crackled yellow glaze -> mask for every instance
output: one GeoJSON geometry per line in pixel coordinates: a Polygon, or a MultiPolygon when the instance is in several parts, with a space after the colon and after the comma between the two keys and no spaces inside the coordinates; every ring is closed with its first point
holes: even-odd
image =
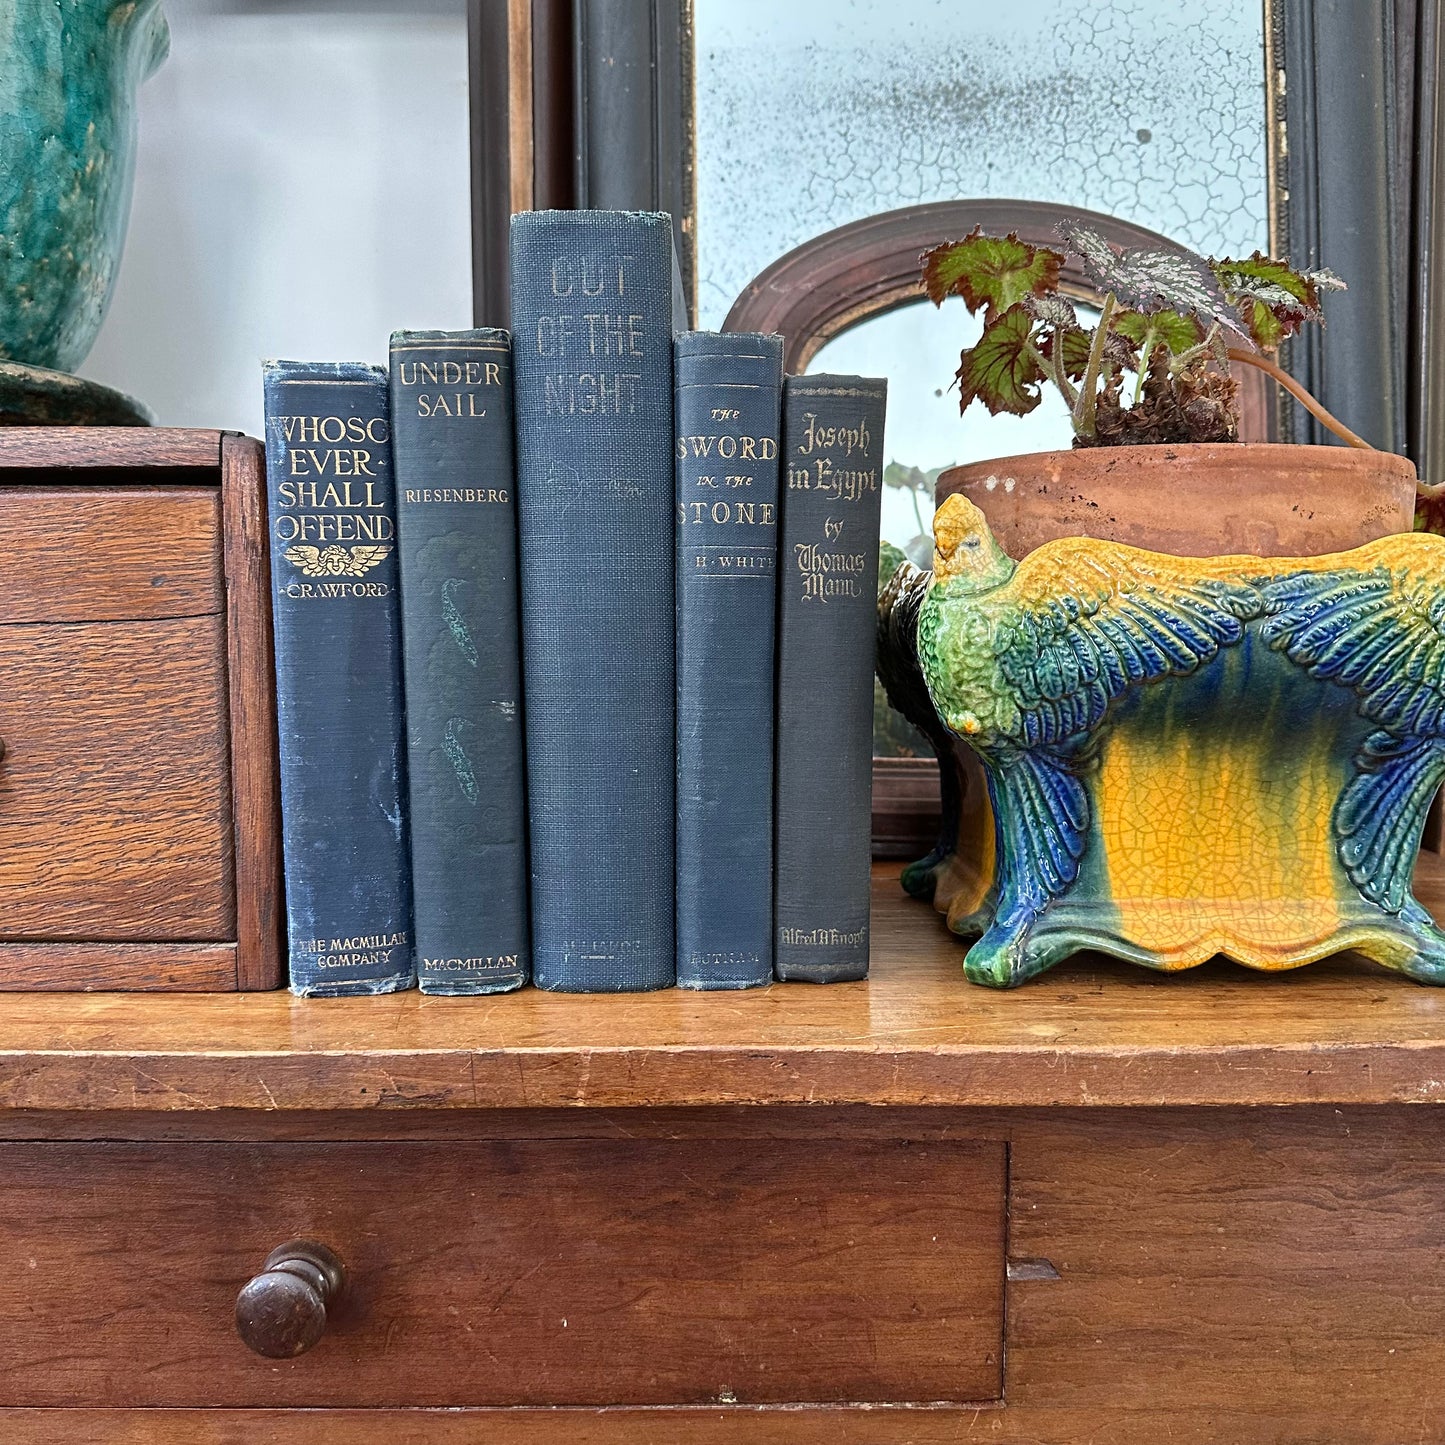
{"type": "Polygon", "coordinates": [[[934,582],[919,611],[918,656],[939,719],[974,750],[988,775],[992,806],[963,819],[963,833],[993,824],[991,841],[962,868],[942,865],[940,901],[957,931],[983,934],[965,961],[970,978],[997,986],[1018,983],[1079,948],[1100,948],[1158,969],[1183,969],[1220,952],[1254,968],[1287,969],[1349,946],[1426,981],[1445,981],[1445,938],[1409,893],[1410,868],[1430,797],[1445,777],[1445,539],[1423,534],[1394,535],[1347,553],[1299,559],[1176,558],[1084,537],[1050,542],[1016,565],[998,547],[976,507],[955,495],[939,510],[934,582]]]}
{"type": "Polygon", "coordinates": [[[1222,952],[1253,967],[1286,967],[1331,938],[1340,926],[1339,887],[1343,879],[1327,829],[1340,780],[1317,745],[1301,751],[1300,766],[1286,782],[1270,768],[1271,754],[1253,738],[1235,738],[1211,749],[1187,731],[1151,737],[1122,729],[1106,746],[1096,785],[1097,822],[1108,886],[1123,936],[1159,955],[1161,967],[1183,968],[1222,952]]]}

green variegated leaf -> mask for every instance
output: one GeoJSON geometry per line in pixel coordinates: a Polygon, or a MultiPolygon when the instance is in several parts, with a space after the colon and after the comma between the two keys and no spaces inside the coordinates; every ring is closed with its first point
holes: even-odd
{"type": "Polygon", "coordinates": [[[1021,302],[1034,318],[1056,329],[1080,329],[1077,313],[1071,301],[1060,293],[1055,292],[1042,296],[1028,295],[1021,302]]]}
{"type": "Polygon", "coordinates": [[[1275,347],[1283,339],[1296,333],[1305,322],[1321,322],[1320,289],[1344,289],[1344,283],[1330,271],[1296,271],[1285,262],[1270,258],[1257,251],[1245,260],[1226,259],[1212,263],[1215,273],[1230,299],[1237,305],[1247,322],[1254,342],[1263,347],[1275,347]]]}
{"type": "Polygon", "coordinates": [[[1062,344],[1063,367],[1066,376],[1075,380],[1082,378],[1089,358],[1093,333],[1075,327],[1065,329],[1057,329],[1043,339],[1038,349],[1047,360],[1052,363],[1055,345],[1062,344]]]}
{"type": "Polygon", "coordinates": [[[960,387],[960,412],[976,398],[982,401],[991,413],[1027,414],[1038,405],[1040,398],[1037,384],[1043,375],[1031,337],[1033,319],[1022,306],[1015,305],[987,324],[978,344],[962,353],[957,377],[960,387]]]}
{"type": "Polygon", "coordinates": [[[1153,332],[1152,346],[1163,344],[1174,356],[1196,345],[1203,339],[1204,329],[1195,316],[1166,310],[1146,315],[1136,311],[1115,312],[1112,322],[1112,329],[1133,344],[1136,349],[1144,344],[1146,336],[1153,332]]]}
{"type": "Polygon", "coordinates": [[[1221,284],[1228,292],[1255,296],[1263,299],[1270,295],[1287,298],[1295,304],[1318,308],[1318,284],[1307,275],[1291,268],[1288,263],[1271,258],[1256,250],[1250,257],[1242,260],[1226,259],[1212,262],[1212,266],[1221,284]]]}
{"type": "Polygon", "coordinates": [[[1284,324],[1264,301],[1246,299],[1241,306],[1241,310],[1246,319],[1252,338],[1260,349],[1272,349],[1278,346],[1287,333],[1284,324]]]}
{"type": "Polygon", "coordinates": [[[1239,289],[1238,294],[1262,302],[1272,309],[1281,307],[1291,311],[1303,311],[1311,304],[1283,286],[1274,282],[1262,280],[1250,280],[1244,282],[1239,289]]]}
{"type": "Polygon", "coordinates": [[[1100,290],[1111,293],[1128,308],[1148,314],[1167,310],[1194,316],[1206,327],[1217,324],[1248,340],[1243,321],[1227,298],[1209,264],[1191,252],[1137,249],[1117,251],[1101,234],[1080,222],[1064,221],[1056,230],[1083,263],[1085,274],[1100,290]]]}
{"type": "Polygon", "coordinates": [[[938,305],[951,293],[961,296],[971,313],[983,309],[988,323],[1028,296],[1042,296],[1056,288],[1063,258],[1059,253],[1021,241],[1015,232],[1005,237],[987,236],[978,227],[961,241],[947,242],[926,252],[922,258],[925,287],[930,298],[938,305]]]}

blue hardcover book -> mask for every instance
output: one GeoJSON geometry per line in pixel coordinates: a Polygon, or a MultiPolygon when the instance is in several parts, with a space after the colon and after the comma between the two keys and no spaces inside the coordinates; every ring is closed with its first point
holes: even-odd
{"type": "Polygon", "coordinates": [[[491,993],[519,987],[528,973],[525,800],[517,581],[517,548],[510,341],[506,331],[400,331],[391,338],[391,409],[396,486],[407,734],[413,905],[418,981],[423,993],[448,995],[491,993]]]}
{"type": "Polygon", "coordinates": [[[772,894],[774,634],[777,564],[782,338],[753,334],[691,333],[678,338],[675,349],[677,771],[677,969],[679,986],[701,989],[738,989],[770,983],[773,975],[772,894]]]}
{"type": "Polygon", "coordinates": [[[863,978],[868,970],[870,935],[871,789],[877,579],[887,381],[844,375],[789,376],[784,385],[782,508],[777,645],[775,975],[782,981],[838,982],[863,978]]]}
{"type": "Polygon", "coordinates": [[[521,213],[511,222],[511,275],[534,981],[542,988],[572,991],[635,991],[674,984],[673,366],[674,256],[668,215],[578,211],[521,213]]]}
{"type": "Polygon", "coordinates": [[[408,988],[414,981],[408,870],[395,512],[385,371],[361,364],[277,362],[265,364],[266,440],[281,777],[283,841],[291,987],[297,995],[368,995],[408,988]]]}

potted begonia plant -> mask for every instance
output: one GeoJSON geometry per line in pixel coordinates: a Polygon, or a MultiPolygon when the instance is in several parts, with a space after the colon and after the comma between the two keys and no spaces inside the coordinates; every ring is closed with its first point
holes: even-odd
{"type": "Polygon", "coordinates": [[[936,304],[956,295],[985,323],[977,343],[962,352],[957,377],[961,410],[978,403],[995,413],[1027,414],[1040,404],[1042,387],[1054,386],[1070,410],[1074,448],[1005,458],[948,469],[938,479],[937,498],[961,491],[982,507],[1003,547],[1017,558],[1057,535],[1091,535],[1184,555],[1304,555],[1346,549],[1411,526],[1416,504],[1415,470],[1409,460],[1376,450],[1339,423],[1268,354],[1302,327],[1322,322],[1322,296],[1345,285],[1328,270],[1303,270],[1257,252],[1244,260],[1210,260],[1180,248],[1119,250],[1081,221],[1059,226],[1060,250],[980,232],[935,247],[923,256],[924,285],[936,304]],[[1301,401],[1345,446],[1291,446],[1239,441],[1238,366],[1263,369],[1301,401]],[[1059,286],[1068,251],[1103,302],[1092,325],[1059,286]]]}

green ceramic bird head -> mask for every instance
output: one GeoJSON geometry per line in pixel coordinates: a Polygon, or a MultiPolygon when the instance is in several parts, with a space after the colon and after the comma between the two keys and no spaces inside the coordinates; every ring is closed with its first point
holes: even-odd
{"type": "Polygon", "coordinates": [[[1001,548],[992,534],[982,511],[961,494],[953,494],[946,499],[934,517],[934,575],[937,583],[952,583],[951,591],[970,593],[986,592],[1007,583],[1014,573],[1017,565],[1001,548]]]}

